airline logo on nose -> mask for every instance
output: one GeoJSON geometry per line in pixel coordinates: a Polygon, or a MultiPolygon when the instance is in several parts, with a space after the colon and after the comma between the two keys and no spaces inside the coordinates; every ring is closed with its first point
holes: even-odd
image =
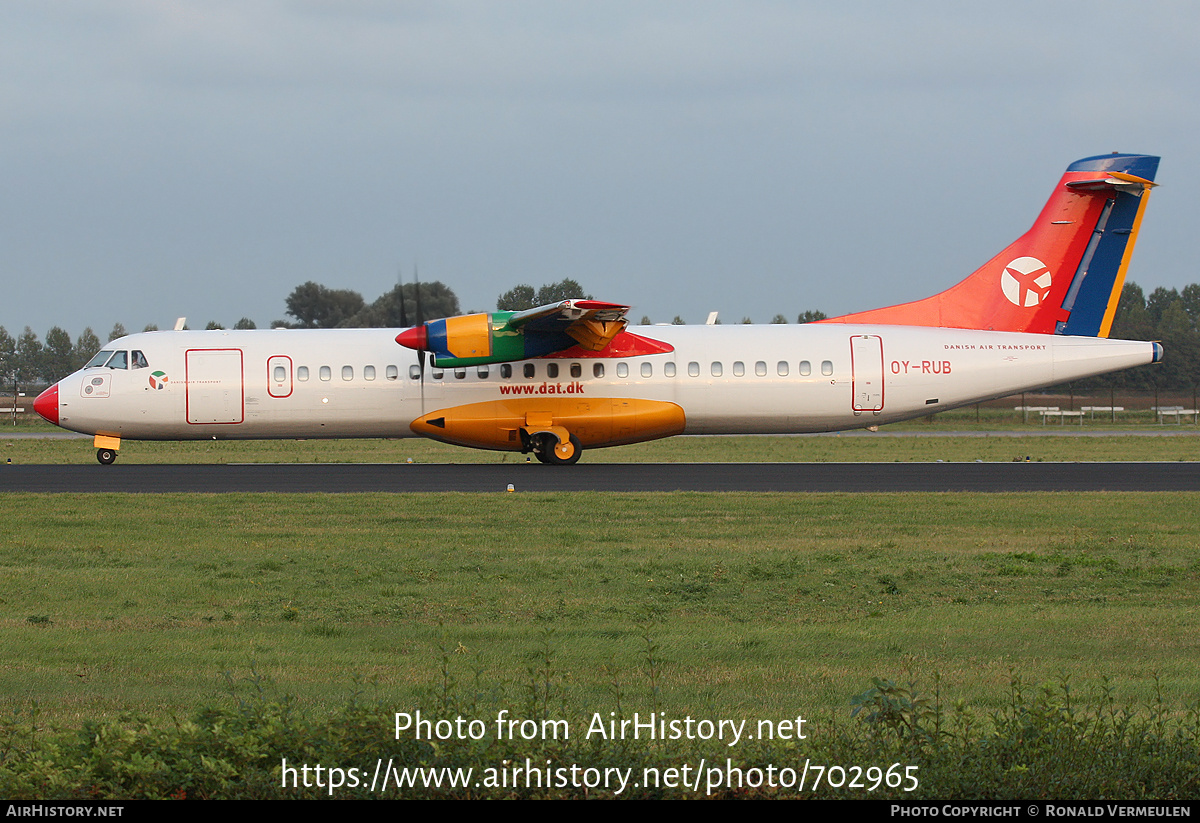
{"type": "Polygon", "coordinates": [[[168,380],[168,378],[164,371],[154,371],[149,378],[149,383],[151,387],[157,390],[163,390],[168,380]]]}
{"type": "Polygon", "coordinates": [[[1001,289],[1006,298],[1015,305],[1021,307],[1033,307],[1039,305],[1046,297],[1052,282],[1052,274],[1045,264],[1033,257],[1022,257],[1013,260],[1005,266],[1001,279],[1001,289]]]}

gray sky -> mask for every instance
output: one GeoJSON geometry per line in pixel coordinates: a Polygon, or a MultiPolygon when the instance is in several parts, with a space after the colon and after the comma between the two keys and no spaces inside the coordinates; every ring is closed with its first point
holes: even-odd
{"type": "Polygon", "coordinates": [[[0,6],[0,262],[0,323],[10,330],[92,327],[103,337],[117,320],[133,331],[186,314],[192,327],[249,316],[261,326],[284,316],[286,295],[306,279],[360,291],[368,301],[395,285],[398,269],[450,284],[466,309],[494,310],[496,297],[514,285],[574,278],[598,298],[633,304],[633,318],[702,320],[713,309],[727,322],[821,309],[833,315],[923,297],[958,281],[1029,227],[1063,169],[1077,158],[1116,150],[1164,157],[1129,277],[1147,289],[1196,282],[1193,220],[1200,211],[1200,5],[1193,2],[844,2],[386,2],[382,0],[207,0],[199,2],[5,0],[0,6]]]}

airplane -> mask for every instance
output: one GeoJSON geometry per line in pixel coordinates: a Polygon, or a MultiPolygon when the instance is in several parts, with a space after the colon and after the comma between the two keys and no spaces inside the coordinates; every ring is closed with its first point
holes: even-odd
{"type": "Polygon", "coordinates": [[[930,298],[801,325],[724,325],[627,327],[628,305],[572,299],[526,311],[482,313],[428,321],[406,329],[154,331],[126,336],[108,343],[85,367],[42,392],[33,403],[38,414],[55,425],[93,435],[99,463],[112,464],[124,440],[151,440],[426,437],[467,447],[529,453],[548,465],[573,464],[587,450],[680,435],[806,433],[872,427],[1162,360],[1159,343],[1107,339],[1160,158],[1146,155],[1112,154],[1085,158],[1069,165],[1031,229],[961,282],[930,298]]]}

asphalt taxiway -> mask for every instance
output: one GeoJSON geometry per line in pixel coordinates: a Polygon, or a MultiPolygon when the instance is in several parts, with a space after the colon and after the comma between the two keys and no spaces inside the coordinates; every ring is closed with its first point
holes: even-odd
{"type": "Polygon", "coordinates": [[[79,493],[121,492],[134,494],[263,492],[288,493],[413,492],[499,492],[560,492],[564,491],[653,492],[685,491],[844,492],[1200,491],[1200,462],[1143,463],[756,463],[684,464],[580,464],[566,468],[523,463],[502,465],[458,464],[398,464],[60,465],[0,465],[0,492],[79,493]]]}

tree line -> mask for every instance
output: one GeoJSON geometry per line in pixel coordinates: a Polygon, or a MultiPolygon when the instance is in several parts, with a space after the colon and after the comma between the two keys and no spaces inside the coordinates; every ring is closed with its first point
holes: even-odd
{"type": "Polygon", "coordinates": [[[1113,339],[1161,341],[1165,351],[1163,362],[1077,382],[1073,387],[1077,391],[1124,391],[1139,392],[1166,391],[1196,391],[1200,384],[1200,284],[1190,284],[1180,291],[1158,287],[1147,297],[1136,283],[1125,283],[1110,334],[1113,339]]]}
{"type": "MultiPolygon", "coordinates": [[[[1136,283],[1127,283],[1123,288],[1110,336],[1119,339],[1161,341],[1166,351],[1164,362],[1078,382],[1072,388],[1077,391],[1196,391],[1200,384],[1200,284],[1187,285],[1182,291],[1158,287],[1147,297],[1136,283]]],[[[356,291],[332,288],[310,281],[296,287],[285,300],[288,320],[274,320],[272,327],[301,328],[398,328],[462,313],[455,292],[440,281],[401,283],[369,303],[356,291]]],[[[101,341],[89,326],[74,340],[59,326],[52,327],[41,341],[28,325],[16,338],[0,325],[0,387],[48,385],[81,368],[101,347],[101,341]]],[[[567,299],[593,299],[577,281],[566,279],[536,288],[522,283],[497,297],[497,311],[518,311],[567,299]]],[[[798,324],[825,319],[824,312],[809,310],[797,315],[798,324]]],[[[257,326],[245,316],[234,324],[234,329],[252,329],[257,326]]],[[[127,334],[120,322],[111,329],[108,341],[127,334]]],[[[788,323],[785,316],[777,313],[771,323],[788,323]]],[[[225,328],[215,321],[207,323],[208,330],[225,328]]],[[[651,319],[644,315],[639,323],[649,326],[651,319]]],[[[671,323],[684,324],[684,319],[677,315],[671,323]]],[[[157,330],[151,324],[142,330],[157,330]]]]}

